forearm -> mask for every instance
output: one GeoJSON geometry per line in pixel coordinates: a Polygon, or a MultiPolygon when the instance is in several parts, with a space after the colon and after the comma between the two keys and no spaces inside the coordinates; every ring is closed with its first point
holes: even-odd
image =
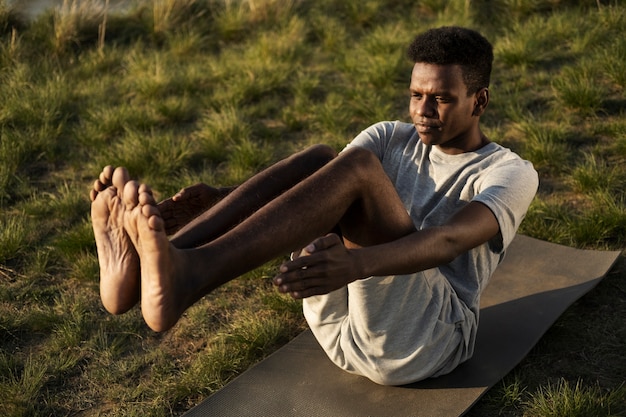
{"type": "Polygon", "coordinates": [[[453,237],[445,227],[438,227],[415,232],[400,239],[388,243],[352,250],[353,254],[356,258],[356,262],[360,267],[358,279],[373,276],[398,275],[409,274],[425,270],[449,263],[457,257],[461,252],[458,245],[453,237]]]}
{"type": "Polygon", "coordinates": [[[499,231],[499,223],[489,208],[480,203],[470,203],[456,214],[443,225],[417,231],[397,240],[387,243],[355,250],[354,254],[361,269],[359,278],[370,276],[408,274],[447,264],[463,253],[486,242],[496,236],[499,231]]]}
{"type": "Polygon", "coordinates": [[[372,276],[399,275],[414,273],[449,263],[459,255],[492,239],[499,231],[499,224],[491,210],[484,205],[477,203],[470,203],[454,215],[442,225],[414,232],[396,240],[381,244],[354,249],[348,249],[337,234],[331,234],[318,238],[305,248],[304,255],[281,265],[279,274],[274,278],[274,282],[282,293],[289,293],[296,298],[304,298],[314,295],[328,293],[354,281],[372,276]]]}

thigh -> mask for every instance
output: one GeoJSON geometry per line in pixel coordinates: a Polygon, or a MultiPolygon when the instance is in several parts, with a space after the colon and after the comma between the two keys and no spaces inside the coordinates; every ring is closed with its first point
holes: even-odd
{"type": "Polygon", "coordinates": [[[339,226],[346,246],[352,248],[380,244],[395,240],[416,231],[415,226],[394,185],[384,170],[380,161],[373,153],[364,149],[355,148],[345,151],[338,156],[337,161],[349,165],[355,180],[359,182],[358,195],[339,222],[339,226]]]}

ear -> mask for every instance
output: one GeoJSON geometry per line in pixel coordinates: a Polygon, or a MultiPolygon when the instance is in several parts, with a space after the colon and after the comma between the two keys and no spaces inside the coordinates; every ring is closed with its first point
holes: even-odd
{"type": "Polygon", "coordinates": [[[475,95],[475,102],[474,109],[471,116],[481,116],[484,112],[489,102],[489,92],[488,88],[481,88],[475,95]]]}

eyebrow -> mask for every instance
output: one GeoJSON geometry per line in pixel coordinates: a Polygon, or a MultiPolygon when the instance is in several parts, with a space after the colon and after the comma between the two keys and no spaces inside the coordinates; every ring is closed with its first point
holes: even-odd
{"type": "Polygon", "coordinates": [[[425,93],[421,90],[409,86],[409,91],[412,92],[416,92],[428,95],[443,96],[452,96],[455,95],[451,93],[450,90],[441,90],[433,92],[427,92],[425,93]]]}

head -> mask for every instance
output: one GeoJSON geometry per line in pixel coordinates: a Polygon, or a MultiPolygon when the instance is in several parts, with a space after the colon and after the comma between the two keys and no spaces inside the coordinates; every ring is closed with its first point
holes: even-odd
{"type": "Polygon", "coordinates": [[[451,26],[431,29],[417,36],[410,45],[408,51],[409,58],[415,63],[423,63],[439,65],[457,65],[461,67],[463,78],[468,91],[468,95],[476,93],[481,89],[489,87],[493,58],[492,44],[479,33],[473,30],[460,27],[451,26]]]}
{"type": "Polygon", "coordinates": [[[443,27],[436,29],[432,29],[416,37],[409,49],[409,55],[415,63],[411,77],[410,90],[411,94],[410,113],[421,140],[428,145],[433,145],[448,153],[461,153],[477,149],[488,142],[479,129],[479,120],[489,101],[489,93],[488,89],[493,56],[491,45],[483,36],[472,30],[456,27],[443,27]]]}

